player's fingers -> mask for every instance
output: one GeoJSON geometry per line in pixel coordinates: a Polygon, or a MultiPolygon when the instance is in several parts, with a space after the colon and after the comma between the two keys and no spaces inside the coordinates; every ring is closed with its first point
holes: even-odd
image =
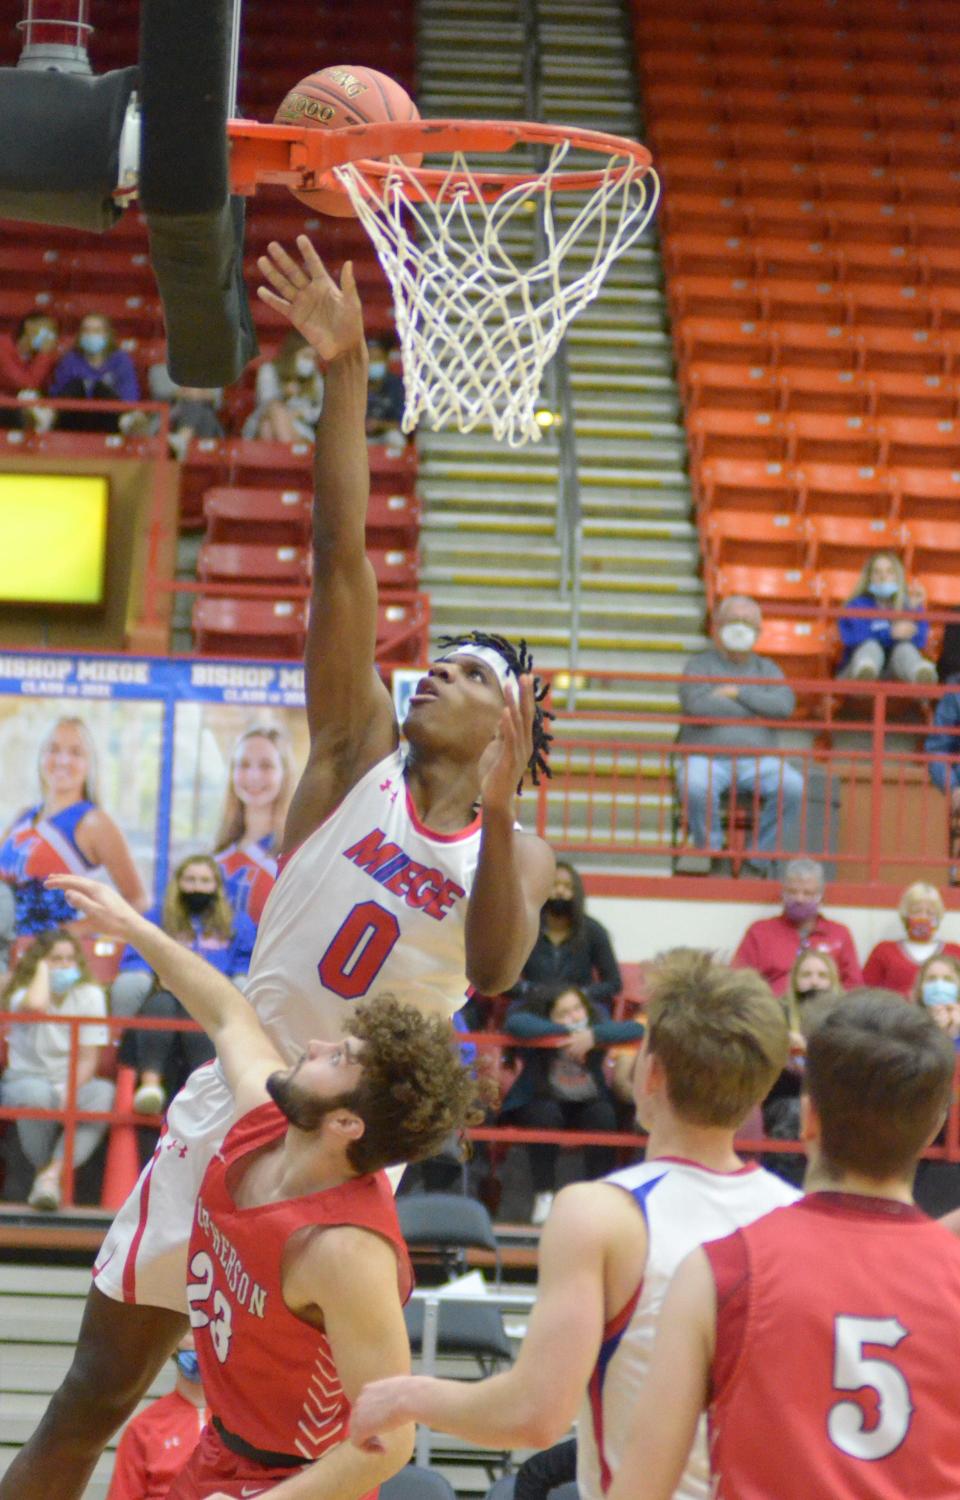
{"type": "Polygon", "coordinates": [[[267,287],[259,286],[257,289],[257,294],[260,299],[278,311],[288,316],[291,304],[290,301],[277,295],[267,287]]]}
{"type": "Polygon", "coordinates": [[[268,247],[270,255],[275,267],[285,275],[290,284],[300,291],[309,284],[310,277],[305,267],[297,262],[279,242],[271,241],[268,247]]]}
{"type": "Polygon", "coordinates": [[[332,286],[335,284],[329,274],[322,260],[308,236],[302,234],[297,237],[296,242],[304,263],[304,268],[311,278],[332,286]]]}
{"type": "Polygon", "coordinates": [[[275,290],[289,300],[293,300],[297,293],[298,289],[285,273],[267,256],[261,256],[258,260],[258,268],[265,282],[269,283],[275,290]]]}
{"type": "Polygon", "coordinates": [[[352,260],[348,260],[343,263],[341,271],[340,284],[341,290],[346,294],[356,294],[356,282],[353,264],[352,260]]]}

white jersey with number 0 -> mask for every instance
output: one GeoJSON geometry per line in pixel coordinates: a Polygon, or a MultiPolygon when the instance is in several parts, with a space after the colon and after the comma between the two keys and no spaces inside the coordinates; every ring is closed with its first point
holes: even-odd
{"type": "MultiPolygon", "coordinates": [[[[421,824],[406,787],[402,754],[397,750],[368,771],[320,826],[289,856],[265,905],[245,992],[279,1051],[292,1064],[312,1039],[337,1039],[354,1004],[369,995],[388,993],[425,1011],[449,1017],[466,1001],[465,928],[467,902],[480,854],[480,819],[455,834],[439,834],[421,824]]],[[[233,1099],[216,1062],[196,1071],[171,1104],[157,1151],[112,1224],[93,1271],[99,1290],[115,1298],[185,1310],[185,1258],[195,1200],[206,1165],[234,1120],[233,1099]]]]}
{"type": "MultiPolygon", "coordinates": [[[[725,1236],[801,1195],[781,1179],[752,1164],[731,1173],[716,1172],[688,1161],[664,1157],[618,1171],[603,1179],[628,1191],[647,1221],[648,1249],[645,1271],[637,1292],[605,1330],[602,1345],[578,1420],[578,1483],[582,1500],[602,1500],[618,1470],[629,1433],[637,1395],[649,1365],[659,1317],[669,1281],[682,1260],[700,1244],[725,1236]]],[[[701,1418],[691,1455],[674,1500],[708,1500],[710,1489],[705,1419],[701,1418]]]]}

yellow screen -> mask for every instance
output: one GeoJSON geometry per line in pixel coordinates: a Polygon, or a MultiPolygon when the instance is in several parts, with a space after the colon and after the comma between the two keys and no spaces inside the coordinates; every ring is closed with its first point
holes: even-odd
{"type": "Polygon", "coordinates": [[[109,490],[106,477],[51,474],[0,473],[0,600],[70,604],[98,604],[103,600],[105,548],[109,490]]]}

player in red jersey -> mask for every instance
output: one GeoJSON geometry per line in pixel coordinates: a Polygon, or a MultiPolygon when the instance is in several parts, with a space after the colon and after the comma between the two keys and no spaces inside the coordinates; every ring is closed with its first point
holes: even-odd
{"type": "MultiPolygon", "coordinates": [[[[255,1495],[300,1473],[304,1481],[293,1492],[324,1500],[360,1500],[405,1463],[413,1451],[413,1425],[392,1434],[382,1454],[362,1454],[345,1440],[351,1400],[375,1373],[408,1373],[410,1351],[401,1307],[412,1287],[412,1274],[384,1166],[433,1154],[450,1132],[478,1117],[476,1081],[458,1061],[445,1023],[385,996],[355,1010],[342,1042],[313,1042],[294,1067],[286,1067],[244,996],[226,979],[129,907],[115,892],[84,877],[64,876],[55,881],[102,932],[137,946],[161,980],[210,1034],[237,1102],[238,1118],[204,1173],[190,1242],[188,1300],[202,1383],[212,1418],[191,1458],[169,1491],[168,1500],[198,1500],[255,1495]]],[[[176,1144],[164,1134],[157,1146],[160,1153],[176,1144]]]]}
{"type": "MultiPolygon", "coordinates": [[[[553,855],[541,838],[516,828],[516,788],[528,766],[536,777],[549,740],[528,653],[496,637],[462,637],[434,662],[413,698],[404,726],[405,756],[391,696],[376,671],[377,582],[364,546],[370,465],[365,430],[367,355],[362,309],[349,263],[336,286],[305,236],[298,239],[299,260],[274,243],[259,265],[269,285],[260,294],[298,329],[327,364],[324,405],[316,441],[313,580],[305,668],[310,753],[287,816],[279,879],[264,907],[246,995],[286,1062],[294,1060],[310,1038],[339,1039],[358,999],[378,988],[446,1018],[463,1004],[468,982],[484,993],[498,993],[515,982],[539,930],[540,910],[553,881],[553,855]]],[[[97,1264],[72,1365],[37,1429],[0,1479],[1,1500],[78,1500],[107,1438],[132,1411],[177,1339],[182,1323],[186,1252],[193,1207],[203,1171],[236,1115],[231,1095],[215,1069],[199,1069],[171,1105],[167,1125],[184,1150],[152,1160],[109,1231],[97,1264]]]]}
{"type": "Polygon", "coordinates": [[[637,1399],[632,1435],[607,1500],[671,1500],[702,1409],[707,1407],[716,1500],[901,1500],[955,1500],[960,1493],[960,1436],[954,1391],[956,1351],[960,1337],[960,1248],[955,1237],[913,1205],[912,1186],[918,1153],[938,1134],[950,1101],[954,1069],[953,1045],[928,1014],[886,991],[860,990],[834,1004],[809,1038],[805,1071],[804,1134],[809,1150],[806,1197],[692,1253],[678,1269],[665,1303],[649,1376],[637,1399]]]}

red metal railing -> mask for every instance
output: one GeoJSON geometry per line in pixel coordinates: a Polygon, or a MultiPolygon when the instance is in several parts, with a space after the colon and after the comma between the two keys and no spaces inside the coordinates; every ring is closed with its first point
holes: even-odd
{"type": "MultiPolygon", "coordinates": [[[[71,1028],[67,1090],[63,1109],[51,1110],[17,1107],[0,1107],[0,1121],[33,1120],[55,1120],[63,1125],[62,1205],[69,1208],[74,1202],[73,1147],[78,1123],[103,1122],[110,1128],[137,1125],[158,1125],[157,1117],[136,1115],[132,1110],[90,1111],[78,1110],[76,1102],[80,1028],[93,1024],[107,1026],[116,1036],[128,1029],[198,1031],[196,1023],[177,1020],[153,1020],[140,1017],[126,1018],[55,1017],[5,1013],[0,1018],[0,1025],[59,1024],[71,1028]]],[[[604,1145],[627,1150],[639,1150],[647,1138],[640,1130],[602,1132],[560,1131],[489,1125],[470,1129],[469,1139],[502,1145],[549,1143],[571,1149],[583,1146],[604,1145]]],[[[960,1162],[960,1059],[942,1144],[929,1147],[922,1154],[925,1159],[947,1162],[960,1162]]],[[[455,1043],[471,1043],[481,1049],[558,1048],[562,1038],[520,1039],[501,1032],[455,1033],[455,1043]]],[[[804,1142],[758,1136],[737,1138],[737,1150],[750,1153],[779,1153],[806,1154],[804,1142]]]]}

